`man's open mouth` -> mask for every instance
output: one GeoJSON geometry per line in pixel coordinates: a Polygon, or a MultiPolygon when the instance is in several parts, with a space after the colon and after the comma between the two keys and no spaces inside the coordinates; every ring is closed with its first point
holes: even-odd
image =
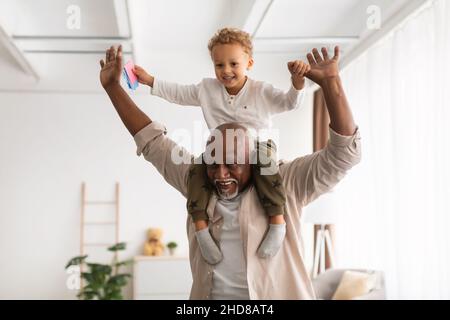
{"type": "Polygon", "coordinates": [[[221,190],[226,190],[230,189],[233,185],[237,183],[235,180],[228,180],[220,181],[216,180],[215,183],[216,186],[221,190]]]}

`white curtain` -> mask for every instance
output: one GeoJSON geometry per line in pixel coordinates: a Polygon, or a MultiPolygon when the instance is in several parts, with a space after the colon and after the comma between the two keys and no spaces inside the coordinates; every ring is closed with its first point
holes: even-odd
{"type": "Polygon", "coordinates": [[[385,272],[388,299],[450,299],[450,1],[438,0],[406,21],[402,26],[355,61],[343,71],[342,78],[354,115],[362,134],[363,160],[335,190],[335,198],[339,201],[336,241],[336,254],[338,267],[379,269],[385,272]]]}

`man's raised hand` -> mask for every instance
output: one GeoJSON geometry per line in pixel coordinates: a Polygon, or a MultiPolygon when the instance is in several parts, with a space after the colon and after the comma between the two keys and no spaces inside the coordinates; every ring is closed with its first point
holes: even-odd
{"type": "Polygon", "coordinates": [[[120,45],[117,50],[112,46],[107,50],[105,58],[106,62],[102,59],[100,62],[101,68],[100,77],[100,81],[105,90],[106,89],[113,84],[120,84],[120,79],[122,71],[122,46],[120,45]]]}
{"type": "Polygon", "coordinates": [[[310,71],[306,75],[306,77],[318,84],[321,85],[323,81],[329,78],[336,78],[339,74],[338,59],[339,61],[339,48],[337,45],[334,50],[334,54],[333,58],[329,58],[326,48],[322,48],[322,57],[316,48],[313,49],[312,52],[307,54],[307,58],[311,67],[310,71]]]}

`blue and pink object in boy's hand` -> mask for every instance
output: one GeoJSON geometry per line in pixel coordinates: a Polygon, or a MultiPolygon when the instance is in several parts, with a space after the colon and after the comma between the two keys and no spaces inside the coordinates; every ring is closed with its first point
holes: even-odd
{"type": "Polygon", "coordinates": [[[135,90],[138,86],[139,85],[137,77],[133,71],[134,67],[134,63],[130,60],[125,65],[123,69],[123,75],[126,81],[129,88],[133,90],[135,90]]]}

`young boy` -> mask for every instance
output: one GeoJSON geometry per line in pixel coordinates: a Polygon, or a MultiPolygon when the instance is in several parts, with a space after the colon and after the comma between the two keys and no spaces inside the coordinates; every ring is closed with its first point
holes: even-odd
{"type": "MultiPolygon", "coordinates": [[[[254,63],[252,56],[252,42],[249,34],[237,29],[225,28],[218,31],[209,42],[208,47],[215,69],[216,79],[207,78],[195,85],[181,85],[156,79],[139,66],[134,69],[140,83],[150,86],[152,94],[160,97],[170,102],[182,105],[200,106],[209,129],[213,129],[226,122],[239,122],[249,128],[257,130],[271,128],[271,115],[295,109],[301,102],[302,92],[305,82],[305,74],[309,72],[311,66],[301,61],[288,62],[288,68],[292,76],[292,86],[286,93],[266,83],[250,79],[245,75],[254,63]]],[[[253,180],[260,200],[269,219],[269,229],[259,247],[257,253],[262,259],[274,256],[280,248],[286,234],[286,226],[284,218],[285,194],[278,171],[274,174],[261,174],[261,169],[267,166],[258,161],[257,165],[252,165],[253,180]]],[[[188,184],[187,208],[195,224],[196,235],[202,255],[209,264],[216,264],[222,260],[222,254],[208,230],[208,217],[206,209],[212,191],[206,176],[206,164],[192,164],[188,184]]],[[[262,154],[269,155],[270,166],[275,163],[276,148],[271,140],[257,144],[257,151],[263,149],[262,154]]]]}

